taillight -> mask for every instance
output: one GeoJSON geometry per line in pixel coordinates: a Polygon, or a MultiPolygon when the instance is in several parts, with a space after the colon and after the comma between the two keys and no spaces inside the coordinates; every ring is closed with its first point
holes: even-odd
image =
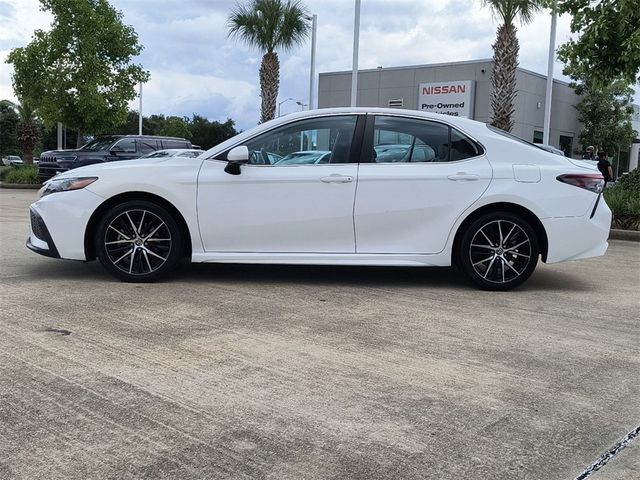
{"type": "Polygon", "coordinates": [[[599,174],[565,174],[557,177],[557,180],[562,182],[597,193],[601,193],[604,189],[605,183],[603,176],[599,174]]]}

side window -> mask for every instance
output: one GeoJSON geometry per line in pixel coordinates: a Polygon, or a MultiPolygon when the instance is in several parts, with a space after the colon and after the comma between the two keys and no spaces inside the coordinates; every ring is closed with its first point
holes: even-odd
{"type": "Polygon", "coordinates": [[[146,154],[154,151],[158,149],[157,146],[157,142],[154,140],[139,140],[137,141],[138,145],[138,151],[144,154],[146,154]]]}
{"type": "Polygon", "coordinates": [[[462,160],[480,155],[480,151],[478,147],[475,143],[460,132],[452,128],[451,131],[451,156],[450,161],[455,161],[462,160]]]}
{"type": "Polygon", "coordinates": [[[114,146],[115,148],[116,146],[120,149],[119,151],[127,153],[135,153],[136,151],[136,144],[135,139],[129,138],[124,138],[116,143],[114,146]]]}
{"type": "Polygon", "coordinates": [[[348,163],[350,159],[350,151],[356,123],[357,116],[339,116],[305,120],[281,127],[261,135],[246,143],[250,153],[249,164],[258,165],[284,166],[335,163],[348,163]]]}
{"type": "Polygon", "coordinates": [[[480,151],[474,142],[456,130],[444,124],[425,120],[377,116],[374,125],[373,162],[377,163],[412,162],[442,162],[455,161],[479,155],[480,151]]]}
{"type": "Polygon", "coordinates": [[[191,145],[186,142],[183,140],[162,140],[163,148],[191,148],[191,145]]]}

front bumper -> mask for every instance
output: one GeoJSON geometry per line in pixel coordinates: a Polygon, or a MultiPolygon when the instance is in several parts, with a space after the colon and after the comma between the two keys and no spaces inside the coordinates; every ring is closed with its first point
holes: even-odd
{"type": "Polygon", "coordinates": [[[67,171],[74,167],[71,162],[57,163],[59,162],[40,162],[38,165],[38,178],[43,182],[52,178],[56,175],[67,171]]]}
{"type": "Polygon", "coordinates": [[[32,208],[30,210],[31,230],[31,234],[26,243],[27,248],[39,254],[54,258],[60,258],[60,255],[46,226],[46,225],[40,215],[32,208]]]}
{"type": "Polygon", "coordinates": [[[85,235],[88,223],[93,213],[106,200],[85,188],[80,190],[54,193],[41,198],[31,205],[31,233],[27,242],[27,247],[37,253],[52,257],[79,260],[86,260],[85,243],[85,235]]]}

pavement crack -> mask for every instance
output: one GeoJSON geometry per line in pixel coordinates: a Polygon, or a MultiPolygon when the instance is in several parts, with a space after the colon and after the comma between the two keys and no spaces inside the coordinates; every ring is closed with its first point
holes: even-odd
{"type": "Polygon", "coordinates": [[[638,425],[622,439],[607,451],[600,456],[597,460],[579,475],[577,476],[575,480],[584,480],[603,467],[625,448],[627,446],[636,439],[636,438],[640,433],[640,425],[638,425]]]}

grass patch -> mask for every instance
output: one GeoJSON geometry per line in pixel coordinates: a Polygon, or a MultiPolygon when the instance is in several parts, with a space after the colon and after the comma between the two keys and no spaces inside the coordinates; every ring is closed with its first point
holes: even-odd
{"type": "Polygon", "coordinates": [[[14,166],[10,167],[6,167],[0,171],[0,180],[6,183],[19,184],[39,184],[38,177],[38,170],[37,166],[14,166]]]}

